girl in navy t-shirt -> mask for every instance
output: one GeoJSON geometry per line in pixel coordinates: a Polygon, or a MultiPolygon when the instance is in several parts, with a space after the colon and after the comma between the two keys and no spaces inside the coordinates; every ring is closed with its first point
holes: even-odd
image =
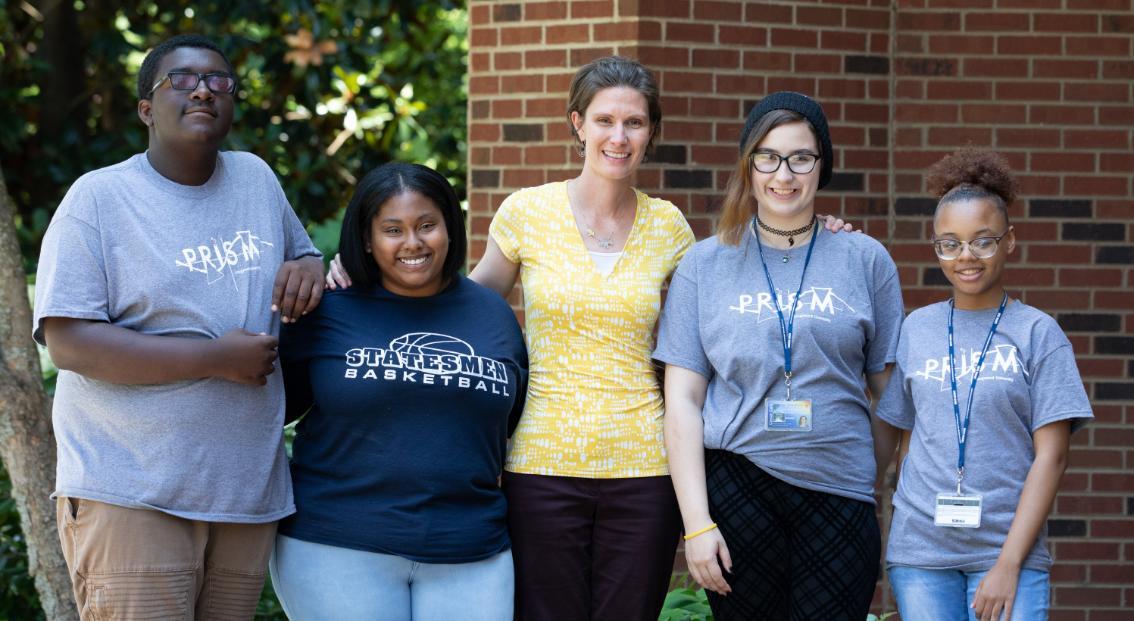
{"type": "Polygon", "coordinates": [[[350,289],[328,292],[313,314],[284,328],[280,345],[289,416],[299,416],[291,466],[297,513],[281,522],[271,569],[276,591],[288,617],[299,619],[454,619],[511,620],[514,588],[505,499],[498,484],[508,436],[522,410],[528,358],[516,318],[504,298],[458,274],[467,250],[461,209],[449,183],[436,172],[419,165],[391,164],[375,169],[360,182],[345,214],[340,244],[341,259],[354,284],[350,289]]]}

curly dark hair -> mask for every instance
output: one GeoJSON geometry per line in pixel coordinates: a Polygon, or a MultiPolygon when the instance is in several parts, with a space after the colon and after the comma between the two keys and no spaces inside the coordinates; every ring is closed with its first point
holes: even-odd
{"type": "Polygon", "coordinates": [[[150,51],[144,59],[137,78],[137,94],[139,99],[150,99],[152,94],[151,90],[157,78],[156,74],[161,61],[168,53],[183,47],[207,49],[217,53],[226,64],[230,73],[235,74],[232,64],[218,45],[209,39],[200,35],[192,34],[185,34],[175,36],[160,43],[150,51]]]}
{"type": "Polygon", "coordinates": [[[1012,172],[1006,157],[997,152],[971,147],[965,147],[942,159],[930,167],[926,176],[927,189],[934,197],[939,199],[939,206],[958,200],[986,198],[991,198],[1007,221],[1007,207],[1017,198],[1019,184],[1012,172]]]}

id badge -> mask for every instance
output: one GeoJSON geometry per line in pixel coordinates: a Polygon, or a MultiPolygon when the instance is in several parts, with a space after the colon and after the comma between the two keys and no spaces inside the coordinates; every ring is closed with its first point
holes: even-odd
{"type": "Polygon", "coordinates": [[[766,399],[765,429],[771,431],[811,432],[813,423],[812,406],[811,400],[782,400],[766,399]]]}
{"type": "Polygon", "coordinates": [[[942,527],[977,528],[981,525],[982,503],[982,497],[978,495],[960,495],[953,493],[940,493],[936,496],[935,519],[935,524],[942,527]]]}

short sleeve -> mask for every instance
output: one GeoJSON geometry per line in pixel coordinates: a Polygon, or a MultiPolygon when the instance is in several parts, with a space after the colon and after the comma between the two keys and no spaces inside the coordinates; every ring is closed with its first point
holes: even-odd
{"type": "Polygon", "coordinates": [[[701,338],[698,302],[698,288],[696,280],[696,254],[687,254],[675,272],[669,287],[665,304],[659,323],[658,345],[653,355],[654,359],[660,362],[688,369],[698,373],[707,378],[711,378],[712,372],[701,338]]]}
{"type": "MultiPolygon", "coordinates": [[[[77,202],[94,200],[88,193],[74,186],[62,202],[43,239],[36,280],[33,335],[38,344],[46,345],[42,329],[43,318],[62,317],[110,322],[107,276],[100,231],[92,224],[70,215],[72,205],[77,202]]],[[[93,205],[87,205],[83,211],[94,212],[93,205]]]]}
{"type": "Polygon", "coordinates": [[[1070,419],[1072,432],[1082,427],[1093,416],[1088,398],[1077,368],[1072,347],[1065,337],[1061,337],[1064,342],[1037,362],[1031,372],[1030,387],[1032,406],[1032,432],[1052,422],[1070,419]]]}
{"type": "Polygon", "coordinates": [[[874,328],[873,334],[866,344],[866,374],[872,374],[883,371],[887,364],[894,362],[904,313],[903,299],[896,266],[888,255],[882,254],[876,261],[874,283],[880,283],[873,290],[874,328]]]}
{"type": "Polygon", "coordinates": [[[897,360],[895,368],[880,399],[876,414],[880,419],[900,429],[909,430],[913,428],[915,420],[916,410],[910,390],[910,382],[906,375],[903,361],[907,360],[908,340],[907,336],[903,331],[897,347],[897,360]]]}
{"type": "Polygon", "coordinates": [[[524,211],[521,197],[518,192],[510,195],[504,200],[491,221],[489,231],[490,236],[500,248],[507,259],[514,263],[521,263],[522,238],[521,234],[523,226],[521,221],[524,211]]]}

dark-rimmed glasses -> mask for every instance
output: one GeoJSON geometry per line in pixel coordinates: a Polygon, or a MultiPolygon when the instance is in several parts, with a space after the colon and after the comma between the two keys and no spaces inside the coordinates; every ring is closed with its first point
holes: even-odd
{"type": "Polygon", "coordinates": [[[806,152],[800,152],[782,156],[777,153],[769,151],[757,151],[752,153],[750,157],[753,168],[762,173],[776,173],[785,161],[790,171],[795,174],[806,174],[813,171],[817,161],[821,158],[818,154],[806,152]]]}
{"type": "Polygon", "coordinates": [[[149,93],[150,97],[160,87],[162,83],[168,80],[172,89],[182,91],[195,91],[202,80],[210,91],[215,94],[231,94],[235,92],[236,82],[235,77],[226,73],[199,73],[187,71],[171,71],[154,84],[149,93]]]}
{"type": "Polygon", "coordinates": [[[968,241],[951,239],[936,239],[932,241],[936,255],[943,260],[954,260],[960,257],[966,246],[975,259],[989,259],[997,253],[999,241],[1011,231],[1011,227],[1004,233],[998,236],[982,236],[968,241]]]}

